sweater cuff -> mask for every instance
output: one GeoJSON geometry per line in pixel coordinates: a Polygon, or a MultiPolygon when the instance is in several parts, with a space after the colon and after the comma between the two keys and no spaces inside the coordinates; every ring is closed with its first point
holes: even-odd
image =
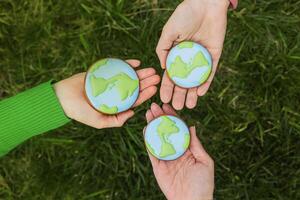
{"type": "Polygon", "coordinates": [[[24,141],[34,136],[59,127],[69,122],[71,120],[66,117],[53,88],[50,81],[28,90],[10,98],[0,101],[0,156],[6,153],[24,141]]]}
{"type": "Polygon", "coordinates": [[[229,0],[230,2],[230,4],[231,8],[236,9],[238,4],[238,0],[229,0]]]}

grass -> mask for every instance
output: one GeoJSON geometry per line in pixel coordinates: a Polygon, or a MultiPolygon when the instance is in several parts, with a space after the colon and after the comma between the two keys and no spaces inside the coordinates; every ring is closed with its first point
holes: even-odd
{"type": "MultiPolygon", "coordinates": [[[[229,12],[229,21],[226,41],[218,72],[209,93],[200,99],[195,110],[183,110],[180,114],[190,124],[196,124],[199,137],[216,164],[216,183],[215,198],[220,199],[281,199],[300,199],[300,34],[300,2],[296,0],[282,1],[278,0],[266,1],[242,0],[237,11],[229,12]]],[[[136,0],[132,1],[118,0],[66,0],[62,1],[40,0],[0,0],[0,99],[6,98],[50,79],[60,80],[78,72],[85,71],[95,60],[105,57],[138,58],[143,61],[143,66],[154,66],[161,73],[158,60],[155,54],[155,48],[161,29],[173,10],[180,1],[136,0]]],[[[0,160],[0,199],[33,199],[164,199],[157,185],[143,143],[142,130],[145,123],[144,114],[151,102],[160,102],[158,94],[150,101],[136,109],[136,115],[123,128],[96,130],[75,122],[54,131],[31,139],[0,160]]]]}

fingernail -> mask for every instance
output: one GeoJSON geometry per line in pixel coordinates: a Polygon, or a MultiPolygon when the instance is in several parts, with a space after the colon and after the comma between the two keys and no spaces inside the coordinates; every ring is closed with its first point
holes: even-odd
{"type": "Polygon", "coordinates": [[[196,132],[196,128],[197,127],[193,126],[191,128],[192,131],[196,132]]]}
{"type": "Polygon", "coordinates": [[[150,110],[149,109],[147,110],[145,115],[147,116],[148,113],[149,115],[150,110]]]}
{"type": "Polygon", "coordinates": [[[151,107],[153,107],[157,105],[157,104],[153,102],[151,105],[151,107]]]}

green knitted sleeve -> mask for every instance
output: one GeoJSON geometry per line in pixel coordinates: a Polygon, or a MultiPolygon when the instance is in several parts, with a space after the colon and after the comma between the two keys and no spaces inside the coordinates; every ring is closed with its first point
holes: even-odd
{"type": "Polygon", "coordinates": [[[4,100],[0,101],[0,157],[4,155],[21,143],[33,136],[40,134],[59,127],[69,122],[71,120],[66,117],[62,108],[57,98],[50,81],[36,87],[4,100]]]}

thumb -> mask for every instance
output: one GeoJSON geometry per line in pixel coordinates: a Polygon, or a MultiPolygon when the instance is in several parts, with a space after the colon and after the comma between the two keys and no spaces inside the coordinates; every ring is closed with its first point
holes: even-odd
{"type": "Polygon", "coordinates": [[[201,143],[196,134],[196,130],[195,126],[191,126],[193,127],[190,127],[190,131],[191,137],[190,147],[189,147],[191,152],[197,161],[200,162],[207,164],[213,163],[213,161],[207,153],[203,147],[201,143]]]}
{"type": "Polygon", "coordinates": [[[156,48],[156,52],[160,61],[161,66],[164,70],[166,66],[166,59],[168,54],[173,44],[175,40],[176,42],[177,36],[176,32],[170,28],[169,29],[167,24],[163,29],[163,30],[156,48]]]}
{"type": "Polygon", "coordinates": [[[117,115],[117,118],[115,126],[120,127],[122,127],[125,122],[134,115],[134,111],[130,110],[123,112],[117,115]]]}

